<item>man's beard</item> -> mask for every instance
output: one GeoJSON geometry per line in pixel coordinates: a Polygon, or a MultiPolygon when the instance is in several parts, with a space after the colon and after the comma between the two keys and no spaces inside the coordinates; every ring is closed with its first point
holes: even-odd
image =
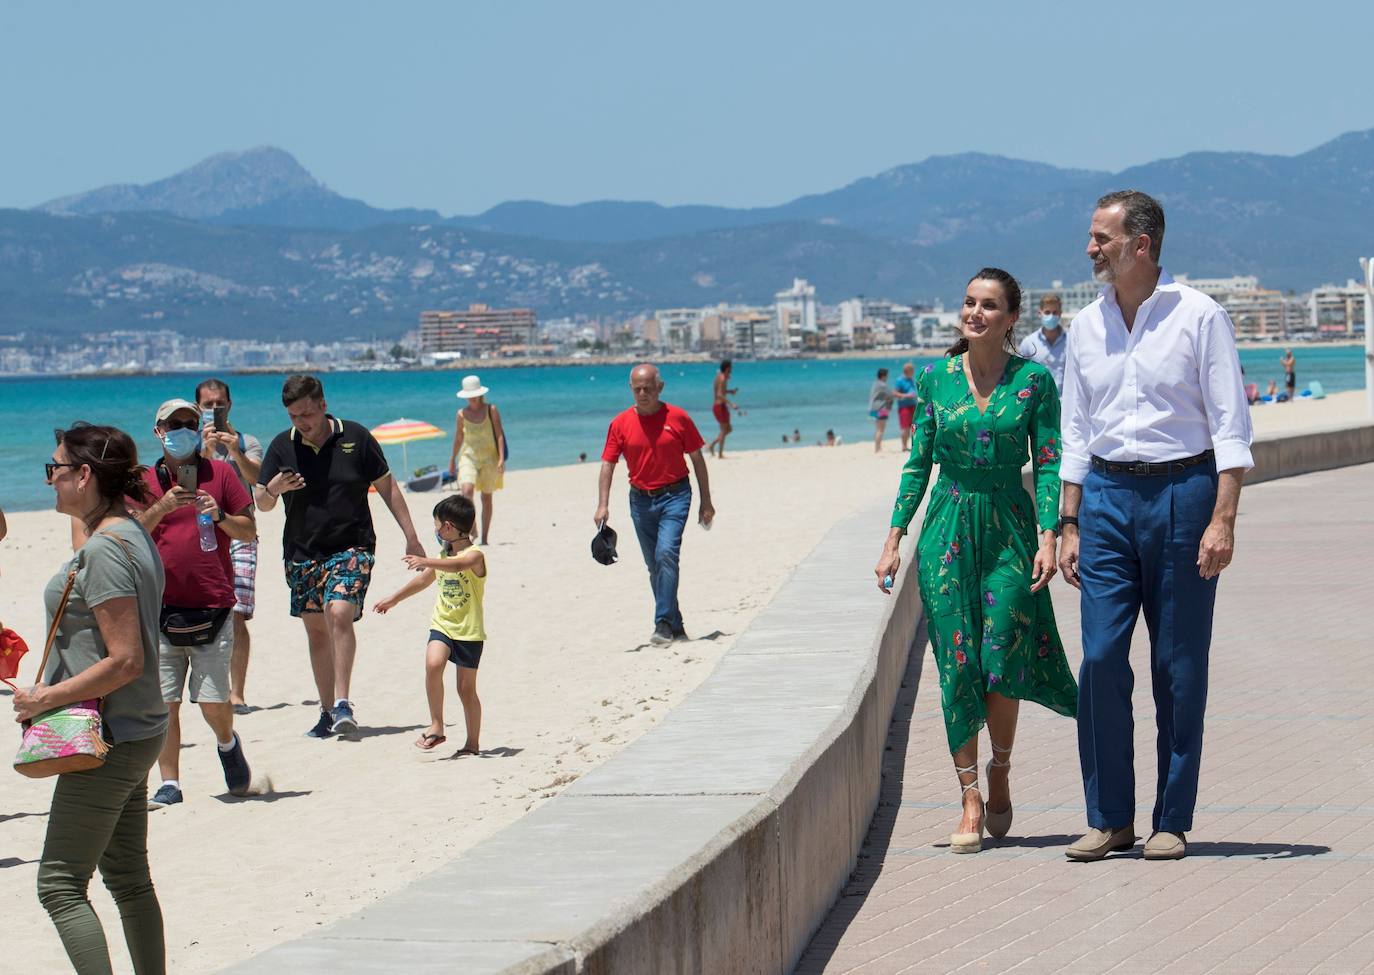
{"type": "Polygon", "coordinates": [[[1115,265],[1104,259],[1101,269],[1094,269],[1093,276],[1097,282],[1106,284],[1115,283],[1119,276],[1134,266],[1135,262],[1134,253],[1123,252],[1115,265]]]}

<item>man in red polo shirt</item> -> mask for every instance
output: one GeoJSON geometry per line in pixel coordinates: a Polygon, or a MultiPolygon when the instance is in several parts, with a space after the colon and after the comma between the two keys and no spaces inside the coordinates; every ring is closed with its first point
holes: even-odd
{"type": "Polygon", "coordinates": [[[635,405],[614,417],[609,427],[599,479],[599,500],[593,521],[600,527],[608,518],[609,495],[616,463],[624,454],[629,471],[631,515],[648,570],[655,601],[654,631],[649,641],[663,646],[686,636],[678,601],[679,559],[682,537],[690,512],[692,493],[685,458],[691,458],[701,495],[698,520],[709,529],[714,517],[706,466],[701,451],[705,442],[686,411],[660,400],[664,383],[657,367],[648,363],[635,366],[629,378],[635,405]]]}

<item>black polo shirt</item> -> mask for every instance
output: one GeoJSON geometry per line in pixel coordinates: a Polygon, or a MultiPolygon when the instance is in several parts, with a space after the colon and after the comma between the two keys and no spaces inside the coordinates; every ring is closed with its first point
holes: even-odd
{"type": "Polygon", "coordinates": [[[263,458],[258,484],[264,486],[283,468],[294,468],[306,481],[304,489],[282,493],[286,516],[283,534],[283,556],[286,561],[321,560],[354,547],[374,552],[376,539],[367,494],[373,482],[390,472],[381,447],[366,427],[354,422],[330,417],[332,434],[317,450],[302,439],[294,427],[280,433],[273,440],[263,458]]]}

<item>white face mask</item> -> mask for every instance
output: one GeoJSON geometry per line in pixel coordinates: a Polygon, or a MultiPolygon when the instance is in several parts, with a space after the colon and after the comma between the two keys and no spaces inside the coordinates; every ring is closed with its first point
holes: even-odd
{"type": "Polygon", "coordinates": [[[181,428],[166,431],[162,439],[164,447],[170,456],[180,459],[189,457],[195,454],[201,443],[201,436],[196,430],[181,428]]]}
{"type": "Polygon", "coordinates": [[[1058,329],[1060,326],[1061,318],[1060,314],[1042,313],[1041,318],[1042,326],[1047,329],[1058,329]]]}

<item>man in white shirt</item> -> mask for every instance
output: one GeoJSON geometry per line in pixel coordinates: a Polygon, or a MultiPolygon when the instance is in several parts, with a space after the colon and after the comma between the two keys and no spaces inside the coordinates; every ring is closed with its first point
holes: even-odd
{"type": "Polygon", "coordinates": [[[1066,333],[1062,326],[1062,302],[1057,294],[1045,294],[1039,301],[1040,326],[1025,337],[1017,348],[1020,356],[1045,366],[1051,373],[1062,395],[1067,347],[1066,333]]]}
{"type": "Polygon", "coordinates": [[[1081,591],[1082,659],[1079,695],[1079,745],[1090,831],[1066,850],[1072,860],[1095,860],[1135,844],[1130,643],[1137,616],[1143,608],[1151,640],[1151,674],[1156,707],[1158,780],[1152,832],[1143,852],[1147,860],[1184,857],[1196,800],[1213,610],[1218,576],[1232,560],[1235,516],[1244,472],[1253,466],[1250,449],[1252,433],[1231,322],[1222,308],[1207,296],[1176,281],[1158,265],[1165,218],[1158,202],[1135,190],[1104,195],[1093,214],[1087,251],[1096,277],[1107,285],[1099,299],[1076,316],[1070,331],[1063,393],[1061,571],[1081,591]]]}

